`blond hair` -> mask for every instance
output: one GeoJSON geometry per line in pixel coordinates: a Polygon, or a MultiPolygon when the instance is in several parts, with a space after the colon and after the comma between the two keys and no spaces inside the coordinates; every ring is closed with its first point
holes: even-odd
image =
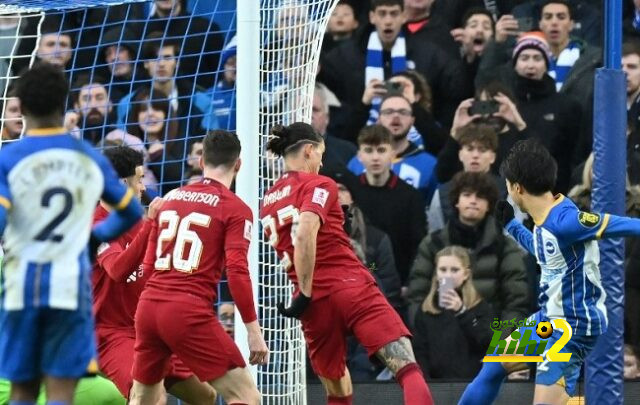
{"type": "Polygon", "coordinates": [[[475,306],[481,301],[481,297],[473,285],[471,270],[471,260],[467,249],[457,245],[450,245],[440,250],[436,255],[434,261],[435,267],[430,290],[422,305],[422,311],[434,314],[440,314],[441,310],[438,305],[436,299],[438,290],[437,267],[439,259],[446,256],[452,256],[457,258],[466,272],[467,277],[463,284],[459,287],[462,295],[462,301],[464,306],[469,309],[475,306]]]}

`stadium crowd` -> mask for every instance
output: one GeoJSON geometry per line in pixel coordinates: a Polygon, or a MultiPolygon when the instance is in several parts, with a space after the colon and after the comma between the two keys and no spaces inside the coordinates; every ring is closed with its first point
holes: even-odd
{"type": "MultiPolygon", "coordinates": [[[[539,276],[536,260],[504,233],[493,214],[496,201],[508,196],[498,168],[509,149],[517,140],[535,138],[544,144],[559,163],[556,192],[570,196],[584,210],[591,209],[593,80],[596,68],[602,66],[602,2],[598,0],[341,0],[332,14],[322,46],[312,109],[311,125],[325,140],[322,173],[338,182],[341,204],[349,206],[350,236],[354,251],[375,277],[381,290],[412,332],[416,356],[426,378],[470,379],[477,373],[491,338],[489,326],[493,319],[523,319],[535,310],[539,276]],[[450,290],[440,289],[444,279],[454,280],[450,290]]],[[[16,75],[29,64],[29,55],[62,68],[71,85],[65,124],[68,131],[102,149],[126,145],[143,155],[144,204],[175,188],[201,180],[202,137],[212,128],[235,130],[236,45],[231,22],[224,15],[193,8],[192,0],[155,0],[149,4],[134,4],[45,15],[43,22],[37,17],[0,15],[0,71],[5,78],[16,75]]],[[[626,0],[622,65],[627,77],[627,216],[640,217],[640,0],[626,0]]],[[[640,240],[631,238],[626,248],[625,378],[640,378],[640,240]]],[[[387,380],[391,376],[381,365],[370,362],[363,348],[350,342],[348,364],[353,381],[387,380]]],[[[19,103],[10,84],[2,106],[2,143],[18,139],[23,130],[19,103]]],[[[219,314],[228,326],[234,315],[228,292],[223,288],[219,314]]],[[[272,96],[293,77],[271,78],[264,94],[272,96]]],[[[287,100],[264,98],[262,109],[276,108],[287,100]]]]}

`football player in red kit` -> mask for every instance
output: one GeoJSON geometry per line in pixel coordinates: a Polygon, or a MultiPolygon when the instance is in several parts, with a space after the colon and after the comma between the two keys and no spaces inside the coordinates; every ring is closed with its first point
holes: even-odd
{"type": "Polygon", "coordinates": [[[228,404],[259,404],[260,396],[238,348],[220,324],[214,311],[218,283],[225,269],[230,291],[247,329],[251,364],[266,364],[268,353],[256,315],[247,260],[247,252],[251,238],[252,212],[229,188],[240,167],[240,142],[235,134],[227,131],[217,130],[208,133],[204,139],[201,161],[204,179],[200,182],[173,190],[166,195],[149,237],[147,257],[152,256],[153,268],[140,298],[135,318],[136,341],[132,374],[134,381],[131,393],[131,404],[154,404],[161,390],[161,382],[170,369],[170,358],[173,353],[202,381],[209,382],[228,404]]]}
{"type": "MultiPolygon", "coordinates": [[[[98,252],[92,275],[93,293],[94,297],[93,308],[96,320],[96,331],[99,355],[98,360],[100,370],[113,382],[124,397],[128,398],[132,383],[131,371],[133,363],[135,336],[134,317],[139,298],[150,273],[143,270],[142,263],[144,257],[149,233],[158,210],[162,204],[163,199],[155,198],[150,205],[147,218],[140,222],[129,231],[110,243],[101,245],[98,252]]],[[[165,387],[169,392],[192,405],[201,404],[214,404],[216,395],[215,390],[208,384],[200,382],[177,358],[173,358],[170,375],[165,379],[165,387]]],[[[145,188],[143,181],[143,155],[129,147],[115,147],[105,150],[104,154],[112,164],[121,180],[135,191],[139,200],[145,188]]],[[[109,214],[106,206],[101,203],[94,212],[94,224],[101,221],[109,214]]]]}
{"type": "Polygon", "coordinates": [[[392,371],[404,391],[405,404],[429,404],[433,402],[427,385],[415,360],[410,340],[410,333],[378,288],[373,277],[356,256],[343,228],[344,218],[343,211],[338,202],[338,190],[335,181],[318,174],[325,147],[323,139],[310,125],[299,122],[286,127],[277,127],[272,130],[272,138],[266,148],[276,155],[284,157],[285,173],[264,196],[260,215],[265,235],[276,250],[282,264],[296,288],[290,307],[277,306],[282,315],[300,319],[307,344],[312,367],[325,386],[328,396],[328,405],[352,404],[352,385],[346,365],[346,337],[353,334],[372,357],[376,356],[392,371]]]}

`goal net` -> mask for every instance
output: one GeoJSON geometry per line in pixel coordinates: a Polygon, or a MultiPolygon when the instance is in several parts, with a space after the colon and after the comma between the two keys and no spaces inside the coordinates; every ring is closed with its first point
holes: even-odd
{"type": "MultiPolygon", "coordinates": [[[[259,72],[259,83],[252,95],[236,94],[236,82],[244,79],[236,73],[239,48],[250,45],[238,40],[236,0],[5,0],[0,7],[0,147],[19,139],[23,131],[19,104],[12,90],[12,83],[21,70],[41,60],[59,65],[71,83],[65,125],[71,133],[90,142],[98,149],[121,144],[137,149],[144,154],[147,201],[172,189],[198,180],[202,175],[197,163],[201,148],[200,140],[209,129],[220,128],[234,130],[241,119],[256,122],[257,133],[238,133],[243,145],[258,138],[254,177],[258,179],[258,196],[247,203],[257,212],[263,193],[281,174],[283,162],[268,155],[264,149],[271,126],[299,121],[310,122],[313,91],[322,40],[329,17],[338,0],[237,0],[251,2],[259,7],[258,40],[255,56],[259,72]]],[[[253,241],[256,267],[252,272],[257,294],[258,313],[271,354],[268,365],[257,369],[256,378],[265,404],[306,404],[306,369],[304,340],[298,322],[277,315],[276,304],[290,299],[293,289],[272,250],[259,234],[261,238],[253,241]]],[[[223,323],[233,333],[233,304],[223,281],[216,307],[223,323]]],[[[239,333],[236,341],[245,351],[247,344],[244,334],[239,333]]]]}

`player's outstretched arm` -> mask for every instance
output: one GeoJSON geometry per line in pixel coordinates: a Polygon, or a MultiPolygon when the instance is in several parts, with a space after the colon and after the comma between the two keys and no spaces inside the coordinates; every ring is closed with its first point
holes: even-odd
{"type": "Polygon", "coordinates": [[[513,208],[509,202],[505,200],[501,200],[496,203],[495,215],[500,225],[504,227],[514,239],[530,253],[535,256],[535,252],[533,246],[533,235],[523,224],[516,220],[513,208]]]}
{"type": "Polygon", "coordinates": [[[603,232],[601,233],[601,237],[608,238],[630,236],[640,236],[640,219],[627,217],[617,216],[609,214],[605,214],[603,217],[603,232]]]}

